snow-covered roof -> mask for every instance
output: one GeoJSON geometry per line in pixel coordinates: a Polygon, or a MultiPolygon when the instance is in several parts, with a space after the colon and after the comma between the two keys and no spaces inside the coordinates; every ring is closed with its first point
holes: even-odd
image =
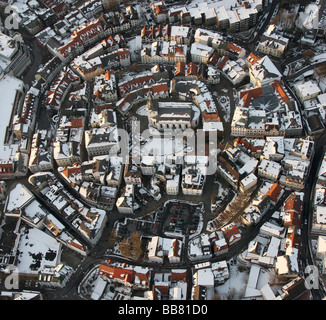
{"type": "Polygon", "coordinates": [[[319,224],[326,224],[326,206],[322,206],[318,205],[316,207],[316,222],[319,224]]]}
{"type": "Polygon", "coordinates": [[[279,163],[276,162],[271,160],[263,159],[259,165],[258,167],[259,169],[268,173],[274,176],[278,176],[280,174],[282,167],[279,163]]]}
{"type": "Polygon", "coordinates": [[[211,268],[202,268],[204,269],[199,269],[195,274],[194,276],[195,280],[195,284],[201,286],[206,286],[210,287],[214,286],[214,275],[211,268]]]}
{"type": "Polygon", "coordinates": [[[254,77],[262,82],[264,81],[268,81],[276,79],[280,79],[282,75],[281,74],[274,64],[270,58],[266,55],[255,63],[255,64],[251,66],[251,70],[254,77]]]}
{"type": "Polygon", "coordinates": [[[249,276],[245,293],[245,297],[247,298],[260,297],[261,295],[260,289],[259,291],[257,288],[258,280],[260,275],[261,269],[261,267],[257,265],[251,265],[249,276]]]}
{"type": "Polygon", "coordinates": [[[301,82],[297,84],[295,84],[295,87],[298,92],[300,92],[301,96],[304,98],[315,95],[318,95],[321,91],[321,90],[316,82],[309,80],[310,81],[301,82]]]}
{"type": "Polygon", "coordinates": [[[241,183],[244,187],[249,186],[252,184],[257,183],[258,179],[256,175],[253,173],[250,174],[243,179],[242,178],[241,183]]]}
{"type": "Polygon", "coordinates": [[[17,267],[20,273],[24,274],[36,274],[44,268],[49,267],[55,267],[58,265],[60,256],[61,244],[55,239],[44,232],[36,228],[22,230],[18,245],[19,252],[17,256],[17,267]]]}
{"type": "Polygon", "coordinates": [[[197,55],[205,58],[209,58],[213,52],[214,50],[213,48],[206,45],[200,43],[194,42],[191,46],[191,51],[190,51],[192,55],[197,55]]]}
{"type": "Polygon", "coordinates": [[[318,236],[317,247],[317,253],[320,254],[325,254],[326,252],[326,236],[318,236]]]}
{"type": "Polygon", "coordinates": [[[14,210],[19,209],[33,199],[34,197],[31,191],[28,190],[25,186],[21,184],[17,184],[15,187],[10,193],[7,199],[7,203],[6,210],[7,212],[11,212],[14,210]]]}
{"type": "Polygon", "coordinates": [[[274,300],[276,297],[273,291],[268,283],[267,283],[260,289],[262,290],[260,290],[265,300],[274,300]]]}
{"type": "Polygon", "coordinates": [[[266,255],[266,256],[276,258],[278,255],[279,247],[281,243],[281,240],[279,238],[273,237],[272,237],[267,250],[266,255]]]}
{"type": "Polygon", "coordinates": [[[17,150],[13,145],[9,146],[5,146],[4,142],[6,134],[6,129],[10,122],[13,107],[14,107],[17,92],[22,91],[24,87],[24,83],[20,80],[9,75],[5,75],[0,81],[0,90],[1,102],[3,107],[0,110],[0,160],[4,160],[6,161],[14,156],[17,150]]]}

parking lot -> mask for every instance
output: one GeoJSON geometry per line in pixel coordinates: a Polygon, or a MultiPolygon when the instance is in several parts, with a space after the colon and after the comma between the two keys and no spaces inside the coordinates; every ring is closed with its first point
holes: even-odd
{"type": "Polygon", "coordinates": [[[164,237],[164,236],[181,237],[197,232],[198,227],[202,219],[202,215],[203,209],[201,204],[193,204],[176,200],[174,201],[169,201],[152,213],[143,218],[126,218],[117,225],[121,238],[127,238],[134,232],[139,232],[141,236],[149,237],[157,235],[164,237]]]}
{"type": "Polygon", "coordinates": [[[202,211],[201,205],[195,205],[178,201],[168,203],[164,208],[164,211],[161,209],[158,210],[156,218],[158,222],[162,223],[162,232],[166,235],[178,236],[182,236],[196,232],[198,225],[200,221],[201,209],[202,211]]]}

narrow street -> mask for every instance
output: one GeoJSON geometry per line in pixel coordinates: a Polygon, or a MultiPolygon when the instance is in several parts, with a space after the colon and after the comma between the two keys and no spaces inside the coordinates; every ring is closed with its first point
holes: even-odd
{"type": "MultiPolygon", "coordinates": [[[[313,218],[313,203],[312,199],[315,187],[316,179],[322,161],[325,153],[326,147],[326,131],[317,140],[315,146],[315,150],[314,157],[311,163],[311,169],[307,183],[308,188],[306,188],[305,193],[304,202],[303,221],[307,221],[307,223],[304,222],[302,226],[302,241],[303,239],[302,248],[301,259],[303,267],[303,271],[309,266],[315,265],[315,260],[312,252],[311,245],[311,237],[310,230],[313,218]]],[[[315,300],[321,300],[326,294],[324,288],[325,284],[320,276],[320,284],[318,289],[312,288],[311,292],[315,300]]]]}

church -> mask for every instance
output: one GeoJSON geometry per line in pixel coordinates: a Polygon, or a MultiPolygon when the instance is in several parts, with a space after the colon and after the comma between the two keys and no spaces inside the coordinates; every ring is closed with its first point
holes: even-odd
{"type": "Polygon", "coordinates": [[[161,101],[152,99],[151,94],[148,99],[147,106],[147,110],[149,125],[151,127],[153,127],[160,131],[164,131],[166,129],[174,130],[178,129],[185,130],[189,128],[193,129],[197,127],[199,123],[200,119],[200,111],[194,103],[190,102],[183,102],[161,101]]]}

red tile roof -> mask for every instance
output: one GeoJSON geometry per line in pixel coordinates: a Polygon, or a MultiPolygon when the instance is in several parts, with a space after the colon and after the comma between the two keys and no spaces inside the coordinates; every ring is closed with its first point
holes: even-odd
{"type": "Polygon", "coordinates": [[[149,283],[149,272],[147,273],[140,273],[128,268],[124,267],[116,267],[108,265],[102,264],[100,264],[99,269],[99,274],[115,279],[123,281],[127,283],[132,284],[134,283],[136,277],[140,280],[141,284],[144,280],[147,287],[149,283]]]}
{"type": "Polygon", "coordinates": [[[217,68],[222,69],[229,60],[229,58],[225,56],[218,62],[217,67],[217,68]]]}
{"type": "Polygon", "coordinates": [[[252,153],[262,152],[263,148],[264,147],[256,147],[252,145],[252,144],[245,140],[238,138],[236,138],[235,140],[235,144],[236,143],[243,145],[245,149],[246,149],[252,153]]]}
{"type": "Polygon", "coordinates": [[[154,82],[154,76],[152,75],[146,76],[148,75],[134,79],[130,80],[130,81],[119,84],[119,90],[121,95],[123,95],[126,93],[136,89],[145,85],[147,85],[154,82]]]}
{"type": "Polygon", "coordinates": [[[152,92],[153,94],[164,91],[164,92],[168,92],[169,91],[167,83],[162,83],[164,84],[159,84],[153,85],[151,89],[152,89],[152,92]]]}
{"type": "Polygon", "coordinates": [[[185,70],[186,64],[183,62],[178,62],[176,65],[176,69],[175,76],[185,76],[185,70]]]}
{"type": "Polygon", "coordinates": [[[285,201],[284,207],[283,209],[288,218],[285,222],[284,220],[284,226],[294,226],[298,228],[300,228],[301,224],[301,216],[303,208],[303,204],[299,196],[294,193],[292,193],[289,198],[285,201]]]}
{"type": "Polygon", "coordinates": [[[84,247],[83,246],[72,241],[70,241],[69,244],[79,249],[84,250],[84,247]]]}
{"type": "Polygon", "coordinates": [[[252,89],[246,90],[240,92],[240,99],[244,98],[243,99],[244,103],[243,106],[247,108],[252,100],[253,99],[262,96],[263,92],[261,87],[257,87],[252,89]]]}
{"type": "Polygon", "coordinates": [[[70,83],[74,82],[79,80],[79,79],[68,67],[64,67],[62,71],[60,73],[52,82],[49,90],[47,94],[46,104],[57,106],[59,105],[70,83]]]}
{"type": "Polygon", "coordinates": [[[207,113],[204,109],[202,116],[203,114],[203,119],[206,120],[220,120],[220,119],[219,115],[217,111],[214,113],[207,113]]]}
{"type": "Polygon", "coordinates": [[[294,212],[301,213],[303,208],[303,205],[301,200],[299,196],[294,193],[292,193],[285,202],[284,207],[284,211],[288,212],[292,211],[294,212]]]}
{"type": "Polygon", "coordinates": [[[85,24],[81,27],[75,30],[74,31],[71,36],[71,40],[66,44],[56,50],[64,57],[68,57],[70,53],[74,51],[75,49],[83,46],[85,41],[86,41],[96,36],[104,30],[102,25],[99,19],[93,21],[88,24],[85,24]]]}
{"type": "Polygon", "coordinates": [[[259,58],[255,55],[252,53],[248,56],[247,61],[247,62],[251,64],[252,65],[256,64],[257,61],[259,61],[259,58]]]}
{"type": "Polygon", "coordinates": [[[173,242],[173,256],[176,257],[180,257],[179,250],[180,249],[179,242],[176,238],[173,242]]]}
{"type": "Polygon", "coordinates": [[[240,233],[236,225],[233,225],[223,230],[223,232],[229,244],[231,244],[238,239],[241,234],[240,233]]]}
{"type": "Polygon", "coordinates": [[[0,166],[0,174],[12,173],[14,172],[13,163],[1,163],[0,166]]]}
{"type": "Polygon", "coordinates": [[[274,81],[272,85],[273,85],[274,90],[279,94],[281,98],[284,102],[285,103],[289,103],[290,101],[290,100],[288,96],[281,85],[278,81],[274,81]]]}
{"type": "Polygon", "coordinates": [[[198,72],[198,67],[195,63],[191,62],[187,65],[187,76],[193,75],[197,76],[198,72]]]}
{"type": "Polygon", "coordinates": [[[185,281],[186,283],[187,277],[187,271],[183,272],[173,272],[172,270],[171,275],[171,280],[172,282],[185,281]]]}
{"type": "Polygon", "coordinates": [[[282,191],[283,190],[281,186],[276,183],[274,183],[268,191],[266,195],[273,201],[276,202],[278,199],[282,191]]]}
{"type": "Polygon", "coordinates": [[[160,296],[162,295],[167,296],[169,293],[169,286],[167,285],[153,285],[153,300],[160,300],[160,296]]]}

